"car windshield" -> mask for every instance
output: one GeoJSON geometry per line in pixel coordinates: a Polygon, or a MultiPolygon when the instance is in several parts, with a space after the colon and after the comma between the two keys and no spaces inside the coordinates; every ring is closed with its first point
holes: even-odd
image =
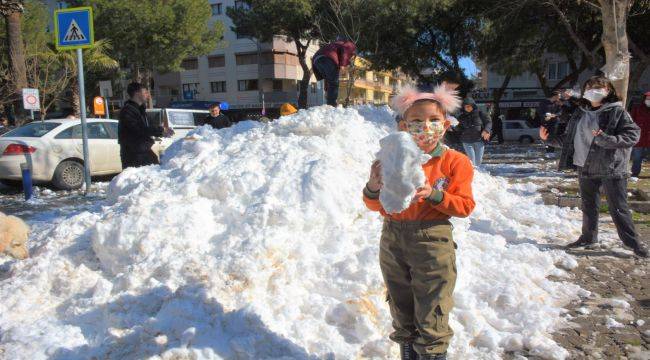
{"type": "Polygon", "coordinates": [[[15,129],[4,134],[2,137],[30,137],[34,138],[41,137],[48,133],[52,130],[61,125],[61,123],[55,122],[34,122],[15,129]]]}

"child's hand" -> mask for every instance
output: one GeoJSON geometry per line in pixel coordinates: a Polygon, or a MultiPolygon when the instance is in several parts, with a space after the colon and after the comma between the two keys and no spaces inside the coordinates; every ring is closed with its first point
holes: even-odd
{"type": "Polygon", "coordinates": [[[375,192],[380,191],[383,184],[381,174],[381,163],[377,159],[371,167],[370,177],[368,181],[367,186],[370,191],[375,192]]]}
{"type": "Polygon", "coordinates": [[[426,184],[422,187],[418,188],[416,193],[412,201],[412,203],[414,203],[426,198],[430,197],[433,191],[432,186],[428,184],[426,184]]]}
{"type": "Polygon", "coordinates": [[[594,137],[596,137],[603,134],[603,133],[602,129],[598,129],[600,130],[595,131],[597,130],[592,130],[592,133],[594,137]]]}

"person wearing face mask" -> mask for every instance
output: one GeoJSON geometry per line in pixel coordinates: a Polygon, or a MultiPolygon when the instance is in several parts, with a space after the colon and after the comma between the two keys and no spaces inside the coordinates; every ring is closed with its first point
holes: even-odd
{"type": "Polygon", "coordinates": [[[635,106],[631,109],[631,115],[636,124],[641,128],[641,136],[639,141],[636,146],[632,151],[632,158],[633,162],[632,169],[632,176],[637,177],[640,175],[642,167],[642,161],[650,152],[650,90],[644,94],[644,97],[642,103],[635,106]]]}
{"type": "Polygon", "coordinates": [[[540,137],[549,144],[562,149],[559,161],[559,170],[576,169],[578,173],[583,215],[582,234],[578,240],[568,245],[569,248],[584,247],[597,244],[601,185],[605,191],[610,214],[616,227],[618,234],[624,245],[632,249],[638,257],[648,258],[648,250],[641,241],[633,223],[627,200],[628,166],[632,148],[639,140],[640,130],[625,110],[610,80],[603,76],[593,76],[583,86],[583,102],[570,118],[566,130],[562,135],[554,136],[544,127],[540,127],[540,137]]]}

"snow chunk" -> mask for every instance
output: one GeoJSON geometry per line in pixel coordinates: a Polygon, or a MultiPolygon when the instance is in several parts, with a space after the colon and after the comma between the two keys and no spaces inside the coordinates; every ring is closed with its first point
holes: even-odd
{"type": "Polygon", "coordinates": [[[423,153],[408,133],[400,131],[396,133],[391,134],[380,140],[380,150],[377,154],[377,159],[383,164],[381,169],[383,185],[380,195],[380,202],[387,213],[400,213],[408,208],[418,188],[424,185],[426,178],[421,165],[425,163],[432,157],[423,153]]]}
{"type": "Polygon", "coordinates": [[[620,328],[624,327],[624,325],[614,319],[615,318],[608,317],[605,324],[608,328],[620,328]]]}

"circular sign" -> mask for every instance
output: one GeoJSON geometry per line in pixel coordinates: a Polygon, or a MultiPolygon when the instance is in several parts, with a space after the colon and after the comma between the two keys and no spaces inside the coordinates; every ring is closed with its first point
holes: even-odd
{"type": "Polygon", "coordinates": [[[37,99],[36,97],[32,95],[27,95],[25,99],[28,104],[32,105],[36,105],[37,103],[37,99]]]}
{"type": "Polygon", "coordinates": [[[95,103],[99,104],[97,105],[102,105],[104,103],[103,98],[99,97],[98,97],[96,98],[95,99],[95,103]]]}

